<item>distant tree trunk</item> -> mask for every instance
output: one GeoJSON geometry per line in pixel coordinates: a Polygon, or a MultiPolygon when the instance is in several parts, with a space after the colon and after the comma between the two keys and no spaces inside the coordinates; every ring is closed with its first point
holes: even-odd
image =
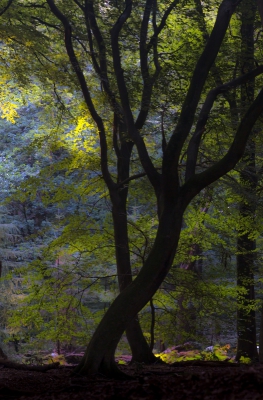
{"type": "MultiPolygon", "coordinates": [[[[0,348],[0,358],[4,359],[8,359],[7,355],[5,354],[1,347],[0,348]]],[[[2,261],[0,261],[0,279],[2,276],[2,266],[3,268],[2,264],[2,261]]]]}
{"type": "MultiPolygon", "coordinates": [[[[194,339],[196,332],[196,321],[197,317],[196,312],[197,312],[194,306],[190,304],[184,305],[185,297],[184,293],[182,292],[177,301],[178,306],[177,321],[177,328],[179,332],[178,339],[180,341],[190,340],[194,339]]],[[[202,249],[198,243],[193,243],[188,255],[190,260],[184,263],[180,264],[180,269],[183,269],[187,271],[192,271],[195,275],[197,281],[200,280],[202,274],[203,264],[202,258],[191,260],[192,257],[200,257],[202,253],[202,249]]],[[[209,205],[207,205],[199,210],[200,212],[206,214],[209,208],[209,205]]],[[[197,236],[199,227],[197,225],[192,232],[192,236],[197,236]]],[[[209,203],[212,201],[209,195],[209,203]]]]}
{"type": "Polygon", "coordinates": [[[262,363],[263,363],[263,305],[262,303],[261,309],[261,313],[260,328],[259,345],[259,362],[262,363]]]}
{"type": "Polygon", "coordinates": [[[261,21],[262,27],[263,25],[263,4],[262,0],[257,0],[258,10],[260,15],[261,21]]]}
{"type": "Polygon", "coordinates": [[[241,356],[248,357],[253,360],[257,358],[256,331],[255,309],[253,308],[255,299],[254,284],[254,275],[253,271],[254,259],[255,242],[249,238],[247,234],[245,234],[238,238],[237,272],[237,283],[238,287],[243,289],[246,293],[239,294],[238,297],[237,326],[237,331],[238,339],[236,360],[239,361],[241,356]]]}
{"type": "MultiPolygon", "coordinates": [[[[238,294],[237,303],[237,334],[238,338],[236,360],[240,360],[241,356],[248,357],[253,360],[257,358],[256,333],[256,324],[254,304],[255,299],[254,282],[254,276],[255,254],[256,243],[254,239],[250,237],[249,233],[240,231],[237,241],[237,287],[243,290],[238,294]]],[[[248,217],[252,224],[254,218],[256,207],[256,194],[257,178],[255,160],[255,145],[252,137],[249,141],[243,159],[245,166],[240,174],[241,194],[242,199],[239,206],[240,220],[244,222],[248,217]]],[[[242,3],[242,19],[241,34],[242,38],[241,49],[241,64],[242,74],[251,71],[254,67],[254,33],[255,5],[251,0],[247,0],[242,3]]],[[[241,90],[241,114],[243,114],[245,109],[254,97],[254,79],[246,85],[242,85],[241,90]]]]}
{"type": "MultiPolygon", "coordinates": [[[[193,340],[196,333],[196,310],[194,306],[188,302],[185,306],[186,297],[183,290],[177,301],[178,308],[177,317],[177,329],[179,333],[177,337],[178,342],[183,342],[187,340],[193,340]]],[[[202,259],[180,264],[180,268],[190,272],[190,271],[194,273],[196,277],[196,280],[199,280],[201,276],[200,272],[202,269],[202,259]]],[[[201,255],[202,251],[198,244],[193,244],[188,256],[193,257],[201,255]]]]}

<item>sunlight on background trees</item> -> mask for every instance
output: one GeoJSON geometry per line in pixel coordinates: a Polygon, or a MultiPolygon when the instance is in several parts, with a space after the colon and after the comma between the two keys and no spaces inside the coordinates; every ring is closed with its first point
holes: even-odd
{"type": "Polygon", "coordinates": [[[211,2],[187,2],[171,1],[165,4],[151,0],[139,4],[129,0],[124,2],[64,1],[48,1],[8,1],[0,13],[1,37],[0,77],[2,89],[0,98],[1,122],[1,198],[3,210],[3,250],[1,254],[3,264],[2,341],[21,340],[21,348],[33,347],[89,345],[77,371],[86,374],[100,371],[108,375],[118,375],[114,354],[125,330],[134,361],[149,363],[157,361],[152,349],[157,340],[171,344],[190,340],[208,344],[228,337],[236,344],[236,320],[238,324],[238,357],[257,358],[256,323],[261,305],[261,157],[261,115],[263,110],[260,15],[250,0],[239,1],[223,0],[219,6],[211,2]],[[253,337],[246,335],[251,322],[254,326],[253,337]],[[8,242],[8,234],[16,239],[8,242]]]}

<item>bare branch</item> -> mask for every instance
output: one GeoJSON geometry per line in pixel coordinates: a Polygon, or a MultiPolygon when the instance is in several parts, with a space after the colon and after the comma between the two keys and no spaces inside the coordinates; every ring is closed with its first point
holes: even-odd
{"type": "Polygon", "coordinates": [[[138,179],[142,177],[146,176],[148,175],[144,172],[143,172],[141,173],[140,173],[133,175],[119,183],[119,187],[120,187],[130,182],[130,181],[138,179]]]}
{"type": "Polygon", "coordinates": [[[58,26],[45,21],[38,17],[31,16],[31,20],[33,20],[37,21],[42,24],[44,25],[60,31],[61,31],[60,27],[58,26]]]}
{"type": "Polygon", "coordinates": [[[80,3],[78,0],[72,0],[76,3],[74,4],[77,4],[79,8],[83,11],[84,11],[85,7],[81,4],[80,3]]]}
{"type": "Polygon", "coordinates": [[[13,0],[9,0],[7,5],[5,5],[7,6],[3,8],[0,12],[0,16],[1,16],[6,12],[13,2],[13,0]]]}
{"type": "Polygon", "coordinates": [[[147,151],[144,141],[135,125],[133,116],[130,105],[128,92],[121,63],[121,56],[119,46],[119,35],[125,23],[131,15],[132,7],[132,0],[125,0],[126,7],[111,30],[111,41],[114,69],[123,111],[128,133],[130,137],[134,142],[137,148],[142,165],[149,179],[156,191],[158,191],[160,186],[160,177],[151,160],[147,151]]]}
{"type": "Polygon", "coordinates": [[[140,38],[140,53],[141,73],[144,81],[149,79],[148,61],[147,46],[146,47],[148,28],[150,15],[152,10],[153,0],[146,0],[144,13],[143,18],[141,25],[140,38]]]}
{"type": "Polygon", "coordinates": [[[253,79],[257,76],[263,73],[263,66],[259,66],[259,67],[248,73],[229,82],[211,90],[208,94],[201,110],[199,118],[196,127],[195,131],[189,143],[187,153],[187,159],[185,179],[187,180],[195,173],[195,169],[199,147],[202,135],[205,129],[205,126],[207,121],[214,102],[219,94],[224,94],[230,90],[244,83],[253,79]]]}
{"type": "Polygon", "coordinates": [[[103,36],[97,22],[94,9],[92,0],[86,0],[85,5],[84,11],[86,19],[86,23],[91,56],[93,64],[95,71],[98,75],[101,81],[102,86],[108,96],[111,105],[114,111],[122,114],[121,108],[117,101],[113,92],[110,87],[107,70],[107,65],[106,48],[103,36]],[[94,50],[93,41],[93,35],[94,35],[98,48],[99,57],[99,61],[97,61],[96,54],[94,50]]]}
{"type": "Polygon", "coordinates": [[[157,35],[155,41],[153,41],[154,57],[154,61],[156,70],[152,77],[149,72],[148,58],[147,43],[147,37],[150,15],[153,10],[153,26],[156,31],[156,25],[155,21],[156,13],[156,0],[147,0],[145,6],[144,14],[143,19],[141,26],[140,39],[140,52],[141,72],[143,80],[143,90],[141,102],[141,108],[135,125],[137,129],[141,129],[145,123],[149,110],[151,101],[153,86],[158,76],[161,69],[158,61],[157,44],[157,35]]]}
{"type": "Polygon", "coordinates": [[[263,112],[263,89],[262,89],[245,114],[241,121],[231,146],[225,156],[215,164],[203,172],[197,174],[192,177],[182,186],[180,195],[188,205],[189,201],[203,189],[220,178],[232,169],[233,169],[242,156],[247,142],[254,125],[263,112]]]}
{"type": "Polygon", "coordinates": [[[157,38],[165,26],[167,19],[173,10],[179,2],[179,0],[174,0],[166,10],[158,27],[157,26],[155,30],[154,28],[154,34],[151,38],[147,46],[147,52],[148,54],[150,50],[153,46],[155,42],[156,44],[157,38]]]}
{"type": "Polygon", "coordinates": [[[104,124],[101,117],[100,117],[95,108],[82,70],[79,63],[73,47],[72,40],[72,33],[71,26],[68,20],[65,15],[61,12],[55,4],[53,0],[46,0],[50,8],[52,13],[61,21],[64,27],[65,35],[65,45],[69,59],[78,79],[84,98],[91,116],[96,124],[98,128],[100,140],[101,150],[101,168],[104,180],[108,187],[113,187],[116,185],[113,181],[109,172],[108,167],[107,144],[105,131],[104,124]]]}
{"type": "MultiPolygon", "coordinates": [[[[203,11],[203,7],[201,3],[201,0],[195,0],[195,4],[197,13],[199,14],[200,18],[198,18],[198,23],[200,27],[201,32],[203,32],[203,36],[206,43],[209,38],[209,33],[208,33],[206,24],[205,20],[205,16],[203,11]]],[[[223,94],[230,107],[233,127],[235,125],[234,121],[238,119],[237,116],[237,110],[236,97],[235,92],[233,93],[224,92],[223,94]]],[[[220,75],[220,71],[216,64],[214,63],[211,68],[211,72],[217,86],[219,86],[223,85],[223,82],[220,75]]],[[[233,79],[236,78],[236,67],[234,70],[234,74],[233,79]]]]}
{"type": "Polygon", "coordinates": [[[179,179],[177,170],[178,162],[182,148],[193,124],[195,113],[203,88],[209,72],[214,62],[222,43],[232,15],[240,0],[223,0],[218,10],[218,12],[214,27],[203,51],[196,65],[187,95],[183,104],[181,113],[176,127],[167,146],[164,156],[163,165],[163,173],[169,181],[166,185],[167,187],[171,186],[171,180],[174,182],[174,193],[176,192],[179,186],[179,179]]]}

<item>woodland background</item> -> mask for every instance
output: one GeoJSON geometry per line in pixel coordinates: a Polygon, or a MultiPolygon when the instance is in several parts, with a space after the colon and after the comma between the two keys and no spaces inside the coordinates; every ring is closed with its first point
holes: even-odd
{"type": "MultiPolygon", "coordinates": [[[[63,42],[63,30],[50,11],[45,1],[1,1],[0,38],[0,258],[1,263],[0,336],[2,350],[15,359],[33,351],[58,352],[73,352],[85,348],[103,315],[119,292],[111,200],[101,170],[101,155],[97,129],[87,109],[75,74],[69,63],[63,42]]],[[[233,170],[203,190],[191,202],[185,211],[178,249],[171,269],[159,289],[139,315],[142,331],[151,349],[160,352],[165,348],[191,341],[201,348],[216,344],[236,346],[248,330],[252,332],[248,339],[254,346],[241,348],[237,359],[256,359],[255,346],[263,344],[262,310],[263,306],[263,282],[262,267],[263,249],[262,226],[263,219],[262,174],[263,159],[262,142],[262,116],[254,126],[244,157],[233,170]]],[[[195,65],[213,27],[219,2],[212,0],[201,2],[197,1],[158,3],[156,19],[161,21],[167,10],[171,8],[159,37],[158,58],[160,69],[152,90],[151,108],[142,131],[142,136],[154,165],[161,170],[164,144],[168,141],[178,120],[195,65]]],[[[198,106],[199,112],[209,90],[250,72],[261,65],[263,56],[261,19],[253,1],[242,1],[231,20],[215,64],[211,70],[198,106]]],[[[136,277],[153,245],[158,226],[158,218],[154,190],[140,164],[137,150],[133,146],[130,159],[130,176],[124,184],[129,190],[127,197],[127,216],[132,277],[136,277]]],[[[196,167],[199,173],[223,156],[232,143],[233,132],[251,99],[262,87],[262,75],[217,98],[205,126],[196,167]]],[[[82,70],[90,86],[95,106],[104,120],[108,144],[108,168],[113,178],[118,176],[112,112],[102,80],[95,71],[89,39],[85,36],[81,2],[69,0],[58,3],[64,13],[71,19],[74,41],[82,70]]],[[[143,14],[144,4],[138,3],[121,42],[123,67],[135,115],[142,90],[141,78],[138,72],[139,55],[131,38],[137,36],[138,28],[136,17],[143,14]]],[[[94,2],[101,31],[107,31],[120,13],[122,2],[94,2]]],[[[129,347],[124,334],[116,354],[129,354],[129,347]]],[[[186,163],[186,148],[179,162],[179,179],[183,179],[186,163]]],[[[156,66],[153,55],[149,68],[151,74],[156,66]]],[[[120,140],[130,142],[129,136],[120,140]]]]}

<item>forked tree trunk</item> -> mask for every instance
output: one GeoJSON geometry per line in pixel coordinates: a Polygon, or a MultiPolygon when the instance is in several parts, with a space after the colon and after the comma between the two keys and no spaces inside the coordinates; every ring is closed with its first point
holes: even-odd
{"type": "MultiPolygon", "coordinates": [[[[120,202],[116,207],[113,206],[112,212],[114,227],[115,248],[118,277],[118,280],[120,292],[124,290],[132,281],[132,271],[130,261],[130,254],[128,240],[127,218],[126,201],[121,206],[120,202]]],[[[126,334],[132,353],[132,362],[142,362],[147,364],[156,362],[157,358],[153,354],[144,336],[139,321],[137,314],[135,318],[131,319],[126,329],[126,334]]]]}
{"type": "MultiPolygon", "coordinates": [[[[120,292],[126,288],[132,281],[132,270],[131,265],[128,232],[127,204],[128,186],[122,183],[129,179],[130,173],[130,162],[132,150],[134,145],[131,141],[127,141],[127,134],[125,124],[114,114],[113,135],[113,140],[115,151],[117,158],[117,182],[120,186],[116,188],[109,188],[112,205],[112,213],[114,232],[115,250],[117,270],[119,288],[120,292]]],[[[132,362],[143,362],[147,364],[156,362],[156,358],[149,347],[141,329],[137,314],[126,327],[126,334],[132,353],[132,362]]]]}
{"type": "Polygon", "coordinates": [[[99,372],[115,376],[120,373],[114,361],[114,354],[118,343],[123,333],[126,328],[136,315],[150,300],[167,274],[172,264],[176,250],[180,234],[182,218],[185,207],[181,205],[165,211],[162,215],[155,242],[151,251],[141,270],[135,280],[119,294],[110,307],[101,321],[88,346],[84,356],[75,372],[82,374],[90,374],[99,372]]]}
{"type": "MultiPolygon", "coordinates": [[[[129,92],[121,60],[125,53],[121,53],[122,46],[119,46],[120,33],[131,15],[133,2],[126,0],[124,9],[110,30],[111,55],[114,72],[113,82],[117,82],[117,97],[121,103],[121,113],[127,126],[128,137],[136,146],[142,167],[151,182],[158,200],[158,207],[161,217],[154,245],[138,276],[122,291],[109,308],[94,334],[80,363],[76,369],[78,373],[89,374],[100,372],[110,375],[119,374],[114,359],[115,350],[124,331],[137,314],[149,301],[160,286],[172,265],[180,234],[182,219],[186,206],[199,192],[231,170],[241,158],[249,135],[254,124],[263,111],[263,90],[261,90],[256,99],[251,105],[238,128],[234,139],[226,155],[213,165],[197,175],[195,169],[198,157],[198,150],[208,117],[216,96],[224,91],[241,84],[240,79],[235,79],[228,84],[210,91],[202,108],[196,129],[188,145],[185,183],[180,187],[181,171],[178,170],[185,142],[193,126],[197,108],[206,80],[220,48],[232,15],[239,2],[232,0],[223,0],[219,8],[215,24],[208,41],[195,67],[189,88],[183,104],[178,122],[165,149],[161,175],[154,166],[140,131],[145,124],[150,108],[153,85],[160,71],[157,49],[158,27],[154,28],[157,33],[148,43],[147,25],[150,20],[155,18],[156,8],[151,0],[153,8],[146,2],[140,32],[140,44],[141,78],[143,82],[141,109],[135,123],[129,100],[129,92]],[[148,64],[149,54],[153,54],[155,69],[152,77],[151,70],[148,64]]],[[[100,139],[102,175],[110,191],[116,187],[108,167],[107,136],[103,120],[95,108],[87,81],[75,52],[70,21],[56,5],[53,0],[46,0],[53,14],[60,20],[64,27],[66,49],[73,69],[77,77],[90,114],[97,127],[100,139]]],[[[96,74],[100,77],[102,85],[108,94],[114,109],[119,110],[108,82],[107,69],[105,63],[106,52],[99,26],[94,18],[93,1],[86,1],[84,6],[76,2],[84,13],[85,17],[94,29],[88,29],[88,37],[94,33],[99,51],[99,66],[97,58],[93,64],[96,74]]],[[[92,36],[90,42],[90,55],[95,58],[92,36]]],[[[255,73],[262,73],[260,68],[255,73]]],[[[165,15],[162,20],[165,26],[165,15]]],[[[248,73],[244,78],[249,79],[248,73]]]]}

